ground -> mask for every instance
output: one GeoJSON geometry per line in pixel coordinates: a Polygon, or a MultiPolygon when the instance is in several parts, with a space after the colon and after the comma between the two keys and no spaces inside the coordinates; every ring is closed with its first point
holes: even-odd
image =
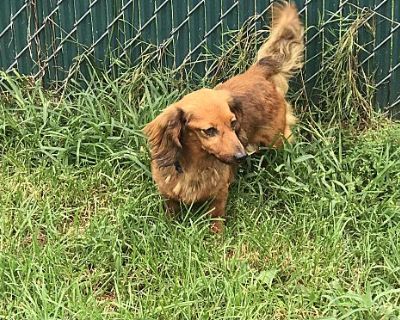
{"type": "Polygon", "coordinates": [[[162,203],[149,174],[149,155],[140,128],[164,106],[178,96],[178,90],[166,95],[161,82],[154,88],[147,84],[138,107],[123,85],[103,87],[97,91],[92,87],[66,94],[60,98],[49,95],[38,86],[9,79],[11,93],[3,97],[0,106],[0,150],[0,318],[9,319],[399,319],[400,310],[400,125],[377,117],[369,128],[354,130],[333,124],[303,123],[296,128],[296,142],[279,151],[266,150],[243,165],[231,189],[225,233],[221,235],[210,234],[207,206],[199,209],[183,207],[181,215],[172,221],[165,216],[162,203]]]}

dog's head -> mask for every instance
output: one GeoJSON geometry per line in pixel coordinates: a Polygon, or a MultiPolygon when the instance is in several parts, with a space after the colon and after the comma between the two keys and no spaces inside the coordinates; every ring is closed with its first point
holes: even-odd
{"type": "Polygon", "coordinates": [[[172,166],[177,160],[179,153],[185,153],[185,148],[196,148],[213,156],[225,163],[229,164],[243,159],[247,156],[245,150],[237,135],[239,128],[237,117],[240,107],[232,98],[228,93],[222,90],[201,89],[186,96],[178,102],[168,107],[157,117],[145,127],[144,132],[148,136],[151,149],[152,157],[160,167],[172,166]]]}

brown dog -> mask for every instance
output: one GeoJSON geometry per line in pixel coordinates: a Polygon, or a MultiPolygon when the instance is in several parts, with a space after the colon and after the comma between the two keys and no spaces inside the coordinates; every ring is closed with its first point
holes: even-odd
{"type": "MultiPolygon", "coordinates": [[[[167,210],[174,213],[179,207],[179,201],[190,203],[212,200],[212,217],[223,218],[230,185],[238,162],[246,157],[246,150],[256,149],[260,146],[280,147],[285,139],[291,139],[291,126],[297,121],[284,97],[288,89],[288,81],[293,72],[301,68],[304,47],[303,40],[303,28],[294,5],[284,4],[273,7],[271,34],[268,39],[259,50],[256,62],[243,74],[236,76],[212,89],[201,89],[185,96],[179,101],[168,107],[155,119],[145,127],[144,132],[148,137],[151,149],[153,177],[160,191],[166,198],[167,210]]],[[[221,220],[213,221],[212,230],[219,233],[224,226],[221,220]]]]}

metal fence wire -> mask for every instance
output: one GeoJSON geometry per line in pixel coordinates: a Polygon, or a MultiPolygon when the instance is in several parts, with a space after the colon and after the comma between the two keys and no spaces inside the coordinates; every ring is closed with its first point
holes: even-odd
{"type": "MultiPolygon", "coordinates": [[[[15,69],[24,74],[28,74],[46,81],[60,81],[66,78],[72,65],[80,64],[76,57],[83,55],[92,57],[94,61],[106,65],[112,63],[105,58],[111,51],[117,59],[129,58],[132,62],[143,54],[143,42],[153,44],[161,52],[171,52],[170,57],[163,60],[166,65],[175,68],[196,61],[206,49],[217,53],[227,31],[238,29],[250,17],[254,16],[256,30],[264,25],[272,0],[2,0],[0,14],[0,68],[9,72],[15,69]]],[[[363,67],[373,78],[377,87],[376,102],[378,107],[396,114],[400,112],[400,0],[296,0],[295,2],[301,13],[306,27],[306,62],[304,75],[306,83],[318,74],[324,49],[324,39],[337,36],[332,30],[343,28],[340,18],[356,13],[369,12],[368,21],[369,30],[363,26],[358,31],[359,43],[363,44],[358,59],[363,67]]]]}

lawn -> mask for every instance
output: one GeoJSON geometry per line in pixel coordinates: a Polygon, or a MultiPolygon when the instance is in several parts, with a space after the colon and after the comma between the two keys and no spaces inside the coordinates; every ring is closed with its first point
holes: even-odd
{"type": "Polygon", "coordinates": [[[221,235],[210,234],[207,206],[197,208],[183,207],[181,215],[173,221],[164,215],[162,200],[151,180],[147,145],[140,129],[164,107],[192,88],[185,82],[174,81],[161,73],[145,73],[134,67],[117,79],[93,77],[83,88],[72,82],[65,91],[42,90],[41,85],[25,78],[3,74],[3,91],[0,101],[0,318],[15,319],[399,319],[400,310],[400,124],[387,120],[378,114],[370,115],[367,125],[359,126],[360,117],[345,118],[338,110],[355,111],[347,106],[348,100],[332,99],[328,115],[316,107],[308,109],[299,101],[292,99],[302,121],[296,129],[296,142],[280,150],[266,150],[243,165],[231,189],[225,233],[221,235]]]}

